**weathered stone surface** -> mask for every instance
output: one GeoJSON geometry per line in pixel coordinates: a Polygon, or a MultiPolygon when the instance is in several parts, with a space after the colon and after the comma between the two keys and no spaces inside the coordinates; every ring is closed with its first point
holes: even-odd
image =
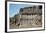
{"type": "Polygon", "coordinates": [[[42,9],[40,9],[36,7],[33,7],[33,8],[32,7],[30,8],[30,7],[25,7],[25,8],[23,8],[23,10],[21,10],[19,15],[17,15],[17,17],[15,16],[16,18],[15,18],[15,21],[14,21],[14,18],[12,22],[14,21],[14,23],[12,25],[10,25],[10,28],[12,27],[13,28],[14,27],[14,28],[34,28],[34,27],[41,27],[42,26],[42,9]],[[16,21],[16,24],[15,24],[16,21]],[[21,11],[23,11],[21,12],[21,11]],[[17,19],[17,20],[16,20],[17,19]]]}

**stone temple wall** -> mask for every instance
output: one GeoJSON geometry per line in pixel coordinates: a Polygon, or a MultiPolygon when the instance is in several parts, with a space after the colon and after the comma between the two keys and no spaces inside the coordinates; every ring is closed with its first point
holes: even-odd
{"type": "MultiPolygon", "coordinates": [[[[32,27],[41,26],[42,24],[42,9],[36,8],[39,6],[35,7],[31,7],[31,8],[29,7],[23,8],[23,11],[21,13],[20,23],[21,25],[26,25],[24,24],[28,25],[32,25],[32,27]]],[[[25,26],[23,26],[23,27],[24,27],[25,26]]]]}
{"type": "Polygon", "coordinates": [[[30,24],[34,26],[41,26],[42,24],[42,16],[38,15],[33,15],[29,17],[27,15],[27,19],[26,16],[21,19],[20,22],[21,25],[28,24],[30,24]]]}
{"type": "Polygon", "coordinates": [[[21,8],[19,14],[13,18],[18,20],[16,20],[15,19],[14,24],[10,25],[10,28],[14,28],[12,27],[17,28],[29,28],[34,27],[32,28],[37,27],[41,27],[42,25],[42,8],[38,6],[35,6],[31,7],[27,7],[21,8]],[[17,18],[15,18],[15,17],[16,17],[17,18]],[[16,23],[16,21],[17,21],[17,22],[16,23]]]}

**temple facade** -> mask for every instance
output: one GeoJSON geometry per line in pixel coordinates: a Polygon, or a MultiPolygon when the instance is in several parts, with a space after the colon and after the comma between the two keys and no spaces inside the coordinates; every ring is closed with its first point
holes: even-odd
{"type": "MultiPolygon", "coordinates": [[[[27,27],[28,25],[29,24],[33,26],[41,26],[42,23],[42,8],[41,8],[42,6],[32,6],[32,7],[25,7],[20,9],[20,12],[19,13],[21,14],[19,15],[19,19],[18,19],[19,21],[18,22],[20,22],[20,23],[24,28],[25,26],[27,27]],[[24,25],[25,25],[25,26],[24,25]],[[27,25],[27,26],[26,25],[27,25]]],[[[30,27],[30,26],[29,27],[30,27]]]]}
{"type": "Polygon", "coordinates": [[[9,22],[13,22],[10,24],[13,24],[11,25],[10,25],[12,28],[12,25],[14,26],[14,28],[26,28],[37,27],[41,27],[42,25],[42,6],[41,5],[35,6],[37,5],[31,7],[27,7],[21,8],[20,7],[19,14],[15,15],[12,19],[13,20],[9,22]],[[14,24],[15,22],[15,26],[14,24]]]}

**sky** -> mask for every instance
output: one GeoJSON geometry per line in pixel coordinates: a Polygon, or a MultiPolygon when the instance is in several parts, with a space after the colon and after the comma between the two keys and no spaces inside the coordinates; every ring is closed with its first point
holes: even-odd
{"type": "Polygon", "coordinates": [[[29,7],[33,6],[32,5],[26,4],[9,4],[9,17],[13,17],[15,15],[19,13],[20,8],[29,7]]]}

